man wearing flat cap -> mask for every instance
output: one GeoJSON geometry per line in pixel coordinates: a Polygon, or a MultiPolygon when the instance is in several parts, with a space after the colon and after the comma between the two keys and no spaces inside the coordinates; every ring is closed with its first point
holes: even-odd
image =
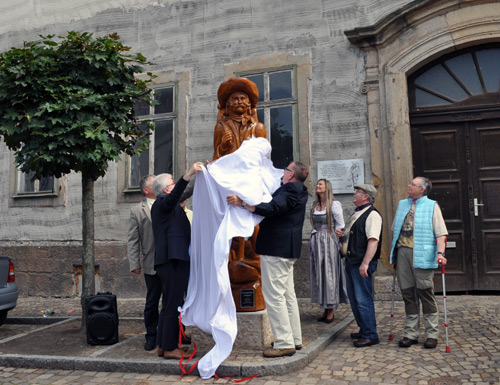
{"type": "Polygon", "coordinates": [[[232,153],[238,149],[243,141],[252,137],[266,137],[266,129],[264,125],[257,120],[256,109],[259,94],[257,86],[251,81],[245,78],[231,78],[220,85],[217,95],[219,103],[218,107],[219,111],[217,122],[214,132],[214,154],[213,161],[225,155],[232,153]]]}
{"type": "Polygon", "coordinates": [[[345,228],[337,230],[336,235],[340,237],[341,252],[345,260],[347,291],[353,313],[359,328],[358,332],[351,333],[351,338],[355,340],[352,344],[356,347],[365,347],[378,344],[379,340],[377,331],[373,295],[373,275],[376,270],[381,248],[382,218],[373,205],[377,191],[374,186],[367,184],[359,184],[354,186],[354,195],[353,202],[356,206],[355,212],[349,220],[345,228]]]}

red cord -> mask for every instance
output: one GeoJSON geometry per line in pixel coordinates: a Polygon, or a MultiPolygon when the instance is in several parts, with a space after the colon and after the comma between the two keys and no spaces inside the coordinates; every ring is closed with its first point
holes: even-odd
{"type": "MultiPolygon", "coordinates": [[[[195,356],[197,349],[196,344],[191,340],[192,344],[194,348],[193,353],[189,357],[185,364],[183,366],[184,354],[181,348],[181,358],[179,361],[179,365],[181,369],[182,373],[179,379],[186,375],[190,374],[194,369],[198,363],[198,361],[193,364],[189,370],[186,370],[186,367],[190,361],[195,356]]],[[[254,378],[258,376],[258,374],[253,375],[242,379],[236,380],[229,376],[219,377],[216,372],[213,376],[217,379],[228,379],[236,383],[240,383],[254,378]]],[[[187,338],[184,331],[184,327],[183,327],[181,314],[179,314],[179,341],[178,339],[179,348],[182,344],[182,337],[187,338]]]]}
{"type": "Polygon", "coordinates": [[[217,379],[228,379],[236,383],[240,383],[254,378],[258,376],[258,374],[255,374],[253,375],[242,379],[236,380],[229,376],[219,377],[216,372],[214,375],[214,377],[217,379]]]}
{"type": "MultiPolygon", "coordinates": [[[[190,374],[194,369],[198,363],[198,361],[193,364],[192,365],[190,369],[188,371],[186,368],[189,363],[194,357],[196,353],[197,349],[196,345],[192,340],[192,342],[194,349],[192,354],[190,355],[185,364],[183,364],[184,357],[184,353],[182,349],[181,350],[181,358],[179,361],[179,365],[181,369],[182,373],[180,377],[181,379],[183,375],[185,375],[190,374]]],[[[182,337],[187,338],[184,331],[184,327],[183,327],[181,314],[179,314],[179,337],[178,344],[180,348],[182,345],[182,337]]]]}

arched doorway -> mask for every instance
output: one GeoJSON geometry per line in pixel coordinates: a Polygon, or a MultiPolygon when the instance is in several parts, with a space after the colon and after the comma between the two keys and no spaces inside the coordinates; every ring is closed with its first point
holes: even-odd
{"type": "MultiPolygon", "coordinates": [[[[367,123],[369,131],[373,178],[380,186],[376,204],[388,229],[393,220],[398,201],[406,197],[406,186],[415,174],[429,175],[435,182],[434,196],[451,216],[447,223],[451,232],[449,256],[452,260],[447,271],[447,290],[500,290],[500,263],[496,251],[500,245],[498,193],[500,187],[496,152],[500,147],[498,130],[500,102],[497,89],[490,89],[490,84],[485,78],[497,76],[495,65],[499,62],[494,51],[500,46],[500,3],[494,0],[471,0],[456,3],[445,0],[407,1],[375,24],[344,31],[350,42],[364,51],[366,77],[361,91],[367,94],[367,123]],[[473,63],[476,78],[466,77],[473,63]],[[445,91],[434,86],[446,84],[445,91]],[[474,206],[474,198],[481,204],[486,206],[474,206]],[[484,49],[494,49],[490,52],[476,53],[484,49]],[[443,66],[430,70],[439,63],[443,66]],[[479,211],[476,218],[474,211],[475,207],[479,211]],[[460,55],[470,53],[468,57],[460,55]]],[[[391,269],[387,259],[387,247],[392,241],[392,232],[384,231],[382,267],[379,263],[378,276],[389,285],[391,269]]],[[[436,270],[436,289],[441,289],[440,273],[436,270]]]]}
{"type": "Polygon", "coordinates": [[[408,78],[410,118],[414,174],[428,177],[434,183],[430,197],[437,200],[442,208],[449,232],[447,254],[449,260],[447,284],[450,290],[500,290],[500,197],[500,65],[500,44],[469,48],[440,58],[419,70],[408,78]]]}

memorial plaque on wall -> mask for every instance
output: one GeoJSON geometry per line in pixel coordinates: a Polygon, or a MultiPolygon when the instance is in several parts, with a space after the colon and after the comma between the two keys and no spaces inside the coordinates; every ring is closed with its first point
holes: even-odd
{"type": "Polygon", "coordinates": [[[334,194],[351,194],[354,190],[354,185],[364,183],[364,164],[363,159],[351,159],[347,160],[318,161],[318,179],[326,179],[331,182],[334,194]]]}
{"type": "Polygon", "coordinates": [[[255,293],[254,289],[241,289],[240,292],[240,307],[243,308],[251,308],[255,307],[255,293]]]}

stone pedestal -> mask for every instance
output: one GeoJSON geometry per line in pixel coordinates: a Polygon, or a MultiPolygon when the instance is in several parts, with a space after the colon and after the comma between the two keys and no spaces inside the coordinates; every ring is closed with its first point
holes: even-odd
{"type": "MultiPolygon", "coordinates": [[[[238,333],[234,344],[234,348],[260,348],[264,346],[269,346],[273,339],[272,333],[266,309],[261,311],[251,312],[237,312],[238,333]]],[[[188,333],[197,344],[208,346],[212,346],[214,343],[212,336],[195,327],[188,327],[188,333]]]]}
{"type": "Polygon", "coordinates": [[[261,311],[251,312],[237,312],[238,328],[238,333],[233,347],[238,347],[242,348],[247,347],[257,347],[259,348],[270,344],[273,340],[273,336],[266,309],[261,311]]]}

